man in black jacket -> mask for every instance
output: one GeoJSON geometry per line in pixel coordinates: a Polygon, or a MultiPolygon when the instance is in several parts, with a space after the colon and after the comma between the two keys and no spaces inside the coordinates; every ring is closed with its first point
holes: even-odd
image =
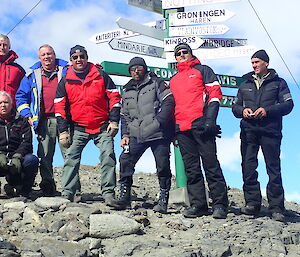
{"type": "Polygon", "coordinates": [[[117,209],[124,209],[130,205],[131,201],[130,192],[133,181],[132,177],[134,172],[135,165],[147,148],[151,148],[155,159],[160,189],[160,197],[157,205],[154,206],[154,211],[162,213],[166,213],[171,182],[170,157],[170,144],[174,135],[174,98],[168,86],[163,79],[159,78],[153,73],[147,71],[147,66],[143,58],[135,57],[130,60],[128,68],[132,78],[124,87],[123,102],[121,113],[121,123],[122,127],[121,134],[122,138],[121,145],[124,149],[120,157],[120,195],[118,199],[112,202],[111,206],[117,209]],[[125,149],[129,146],[129,152],[125,149]]]}
{"type": "Polygon", "coordinates": [[[262,199],[258,177],[258,173],[256,170],[258,162],[257,156],[260,146],[263,153],[269,178],[267,189],[267,196],[269,204],[269,209],[274,220],[280,221],[284,221],[284,191],[282,183],[280,164],[280,150],[282,135],[282,116],[289,114],[293,108],[293,101],[289,89],[285,80],[279,77],[274,69],[268,69],[269,61],[269,57],[264,50],[259,50],[253,54],[251,60],[252,66],[254,71],[244,75],[246,81],[242,83],[238,91],[237,98],[232,110],[235,117],[242,118],[241,123],[241,151],[242,159],[243,187],[246,206],[241,208],[242,213],[248,215],[257,215],[260,211],[262,199]]]}
{"type": "Polygon", "coordinates": [[[32,135],[31,128],[26,118],[23,117],[15,113],[15,111],[12,107],[12,100],[9,94],[4,91],[0,91],[0,176],[5,176],[8,184],[3,187],[8,196],[15,196],[20,195],[27,196],[31,192],[35,177],[36,176],[39,162],[37,157],[32,154],[33,150],[32,143],[32,135]]]}

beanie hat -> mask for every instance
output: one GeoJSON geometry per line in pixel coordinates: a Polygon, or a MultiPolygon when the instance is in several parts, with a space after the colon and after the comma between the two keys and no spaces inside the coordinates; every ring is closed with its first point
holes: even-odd
{"type": "Polygon", "coordinates": [[[179,43],[179,44],[175,46],[174,50],[174,54],[175,56],[177,52],[182,49],[187,49],[191,54],[192,56],[192,50],[190,46],[186,43],[179,43]]]}
{"type": "Polygon", "coordinates": [[[254,58],[258,58],[268,63],[269,63],[269,57],[265,50],[259,50],[253,54],[251,58],[251,59],[254,58]]]}
{"type": "Polygon", "coordinates": [[[88,57],[87,52],[85,48],[86,47],[84,47],[80,45],[76,45],[70,49],[70,60],[72,56],[72,55],[76,53],[82,53],[87,57],[88,57]]]}
{"type": "Polygon", "coordinates": [[[147,70],[147,66],[144,59],[140,57],[135,57],[131,59],[128,66],[128,70],[130,73],[130,68],[133,66],[138,65],[142,66],[146,69],[144,70],[147,70]]]}

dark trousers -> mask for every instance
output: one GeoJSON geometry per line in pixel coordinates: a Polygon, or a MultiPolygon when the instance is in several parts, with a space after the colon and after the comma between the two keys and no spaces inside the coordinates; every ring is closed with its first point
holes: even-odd
{"type": "Polygon", "coordinates": [[[39,160],[38,159],[35,155],[31,154],[26,154],[28,155],[25,155],[22,161],[22,170],[21,174],[18,174],[12,175],[8,172],[7,176],[6,174],[6,179],[8,183],[12,186],[16,187],[20,187],[21,192],[26,194],[30,192],[34,183],[34,181],[38,171],[39,160]]]}
{"type": "Polygon", "coordinates": [[[258,168],[258,161],[257,157],[260,145],[262,150],[262,151],[266,165],[267,172],[269,179],[267,186],[267,196],[269,204],[269,210],[272,212],[280,212],[284,211],[284,190],[282,184],[280,161],[280,157],[281,135],[275,136],[260,132],[247,132],[241,131],[241,145],[242,163],[243,181],[244,183],[243,188],[246,204],[251,205],[260,206],[262,199],[258,177],[257,166],[258,168]]]}
{"type": "Polygon", "coordinates": [[[200,158],[201,158],[202,163],[208,185],[213,202],[213,207],[227,207],[228,205],[227,189],[226,184],[216,153],[216,144],[214,136],[205,136],[196,129],[192,129],[187,131],[182,131],[177,134],[177,137],[185,168],[185,172],[187,177],[187,188],[191,205],[204,210],[208,209],[205,191],[205,187],[203,174],[202,174],[200,158]]]}
{"type": "Polygon", "coordinates": [[[119,160],[120,164],[120,183],[130,187],[133,183],[133,179],[132,177],[135,171],[135,165],[146,150],[146,149],[150,148],[154,156],[156,165],[157,174],[159,181],[160,188],[169,190],[171,185],[171,180],[170,157],[170,141],[161,139],[142,143],[138,143],[136,137],[130,137],[129,146],[129,153],[124,153],[124,150],[122,153],[119,160]]]}

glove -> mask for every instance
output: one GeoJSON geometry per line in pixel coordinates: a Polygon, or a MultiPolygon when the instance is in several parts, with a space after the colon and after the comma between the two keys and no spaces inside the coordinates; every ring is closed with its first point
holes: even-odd
{"type": "Polygon", "coordinates": [[[115,136],[118,132],[118,124],[117,122],[109,121],[109,123],[107,129],[107,133],[109,133],[112,137],[116,137],[115,136]]]}
{"type": "Polygon", "coordinates": [[[67,148],[69,148],[71,144],[71,141],[70,134],[66,131],[62,132],[59,135],[59,144],[64,147],[67,148]]]}
{"type": "Polygon", "coordinates": [[[14,175],[15,174],[20,174],[22,169],[22,163],[21,165],[22,155],[18,153],[15,153],[12,157],[11,161],[10,162],[9,168],[9,172],[14,175]]]}
{"type": "Polygon", "coordinates": [[[7,156],[3,153],[0,153],[0,169],[8,170],[8,168],[9,168],[7,164],[8,162],[7,156]]]}
{"type": "Polygon", "coordinates": [[[204,130],[203,134],[208,135],[219,137],[222,137],[219,135],[223,132],[221,132],[221,128],[220,126],[210,122],[206,122],[204,126],[204,130]]]}

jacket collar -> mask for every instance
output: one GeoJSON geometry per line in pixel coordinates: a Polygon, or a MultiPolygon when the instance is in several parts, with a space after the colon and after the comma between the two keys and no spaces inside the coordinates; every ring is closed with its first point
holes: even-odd
{"type": "Polygon", "coordinates": [[[198,64],[201,64],[200,60],[197,57],[193,56],[194,57],[189,60],[181,63],[177,63],[177,65],[176,66],[179,72],[190,69],[191,68],[198,64]]]}

